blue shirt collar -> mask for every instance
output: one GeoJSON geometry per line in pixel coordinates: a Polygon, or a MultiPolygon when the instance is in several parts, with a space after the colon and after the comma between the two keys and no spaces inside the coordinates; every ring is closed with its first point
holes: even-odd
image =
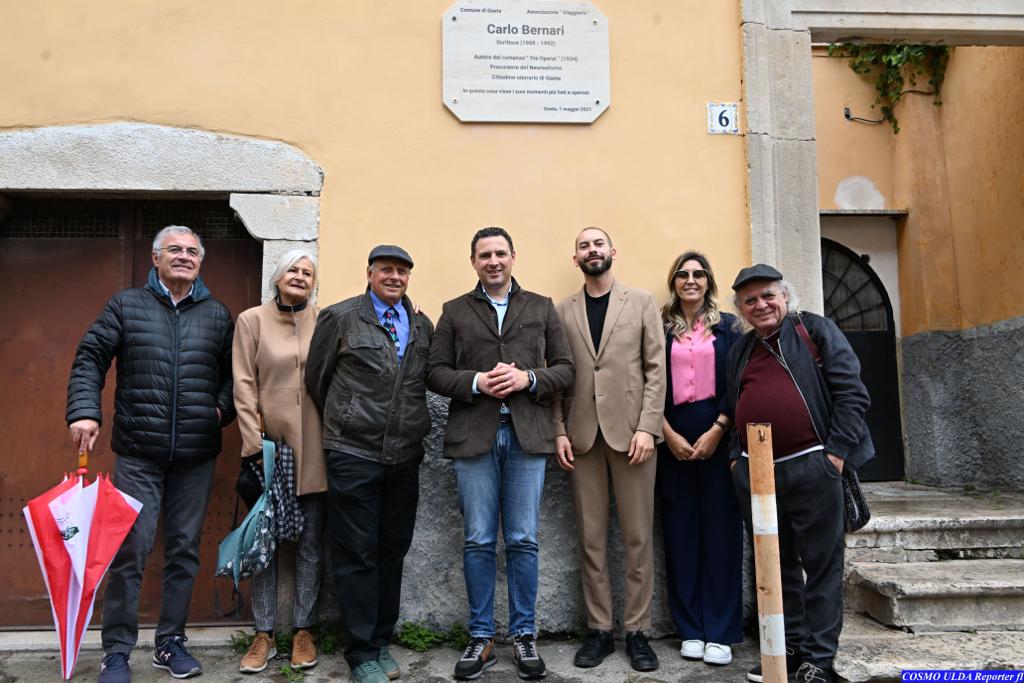
{"type": "Polygon", "coordinates": [[[368,293],[369,293],[375,312],[377,315],[378,319],[382,319],[386,311],[390,308],[394,309],[396,313],[396,317],[401,321],[403,314],[402,308],[403,308],[401,301],[395,307],[385,302],[381,299],[370,289],[368,293]]]}
{"type": "Polygon", "coordinates": [[[157,276],[157,280],[161,289],[175,307],[180,303],[191,296],[195,290],[195,282],[190,287],[188,293],[177,302],[175,303],[168,287],[157,276]]]}

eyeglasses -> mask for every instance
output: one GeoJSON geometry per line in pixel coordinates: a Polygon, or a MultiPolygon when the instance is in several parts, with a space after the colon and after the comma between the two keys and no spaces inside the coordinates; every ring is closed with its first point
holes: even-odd
{"type": "Polygon", "coordinates": [[[708,272],[703,269],[697,269],[690,271],[681,268],[674,273],[674,277],[686,280],[690,279],[691,275],[694,280],[705,280],[708,276],[708,272]]]}
{"type": "Polygon", "coordinates": [[[185,253],[192,258],[197,258],[201,257],[202,253],[197,247],[191,247],[185,248],[175,245],[167,247],[160,247],[159,250],[165,251],[175,257],[179,256],[183,253],[185,253]]]}

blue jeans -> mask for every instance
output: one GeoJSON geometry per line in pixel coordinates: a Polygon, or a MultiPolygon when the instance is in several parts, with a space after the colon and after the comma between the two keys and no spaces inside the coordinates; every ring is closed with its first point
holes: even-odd
{"type": "Polygon", "coordinates": [[[495,634],[494,599],[496,580],[496,550],[499,512],[506,555],[506,568],[509,604],[509,633],[513,635],[536,634],[535,607],[538,578],[538,553],[537,530],[547,456],[525,453],[520,445],[511,422],[502,421],[499,425],[491,451],[482,455],[454,460],[460,507],[464,517],[464,573],[470,612],[468,629],[471,637],[490,637],[495,634]]]}

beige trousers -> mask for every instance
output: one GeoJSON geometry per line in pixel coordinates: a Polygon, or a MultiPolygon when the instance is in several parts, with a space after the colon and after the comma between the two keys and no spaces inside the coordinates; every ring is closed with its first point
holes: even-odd
{"type": "Polygon", "coordinates": [[[581,575],[589,629],[609,631],[613,628],[612,599],[607,560],[607,542],[610,511],[609,478],[613,489],[625,550],[625,589],[624,624],[627,631],[650,629],[650,610],[653,592],[653,516],[657,453],[642,464],[629,466],[626,453],[611,450],[599,433],[593,448],[585,454],[576,454],[570,479],[581,549],[581,575]]]}

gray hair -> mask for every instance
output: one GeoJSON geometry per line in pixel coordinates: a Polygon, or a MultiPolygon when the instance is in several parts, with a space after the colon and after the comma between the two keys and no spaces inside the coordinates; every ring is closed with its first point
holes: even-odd
{"type": "Polygon", "coordinates": [[[315,285],[317,274],[317,260],[309,250],[301,248],[297,248],[285,252],[279,259],[271,276],[270,282],[277,292],[277,282],[287,273],[289,269],[299,261],[306,258],[313,265],[314,275],[314,285],[315,285]]]}
{"type": "Polygon", "coordinates": [[[800,305],[800,299],[793,285],[787,280],[784,279],[779,282],[781,290],[786,293],[788,298],[787,309],[788,314],[798,314],[801,312],[800,305]]]}
{"type": "Polygon", "coordinates": [[[152,250],[153,254],[157,254],[162,247],[164,240],[171,235],[191,235],[196,239],[200,254],[201,260],[205,255],[205,251],[201,239],[197,233],[187,226],[177,225],[169,225],[160,230],[155,236],[152,245],[152,250]]]}
{"type": "MultiPolygon", "coordinates": [[[[781,291],[785,293],[787,297],[787,315],[795,315],[801,313],[799,297],[793,285],[788,281],[784,279],[777,281],[781,291]]],[[[752,329],[742,314],[737,317],[738,326],[741,331],[752,329]]],[[[734,292],[733,299],[733,304],[736,311],[742,311],[740,303],[738,292],[734,292]]]]}

